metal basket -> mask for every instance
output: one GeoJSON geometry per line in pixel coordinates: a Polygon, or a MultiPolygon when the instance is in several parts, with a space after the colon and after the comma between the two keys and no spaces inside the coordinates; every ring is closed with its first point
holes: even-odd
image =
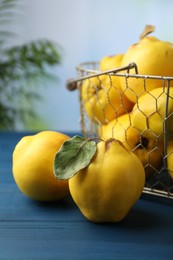
{"type": "MultiPolygon", "coordinates": [[[[147,88],[149,81],[157,80],[165,93],[166,99],[164,111],[164,118],[162,118],[163,130],[160,137],[153,133],[156,140],[155,145],[147,154],[148,158],[147,164],[143,166],[145,169],[150,166],[152,173],[147,176],[145,186],[143,191],[143,195],[161,199],[162,198],[167,200],[173,202],[173,180],[170,174],[171,169],[168,169],[168,158],[173,152],[173,150],[169,155],[167,150],[168,144],[173,138],[173,131],[172,133],[168,131],[168,122],[169,124],[171,119],[173,123],[173,113],[169,111],[169,103],[173,98],[170,94],[170,89],[173,84],[173,77],[167,77],[148,75],[139,75],[137,67],[135,63],[132,63],[127,66],[116,69],[104,71],[99,71],[99,62],[86,62],[77,66],[77,78],[67,81],[67,88],[70,90],[77,90],[79,94],[80,112],[81,117],[80,120],[82,133],[86,138],[93,137],[97,137],[104,127],[104,125],[108,125],[112,120],[107,120],[106,117],[104,123],[96,117],[88,115],[86,109],[85,102],[82,96],[82,88],[90,88],[92,83],[97,81],[97,86],[93,86],[96,96],[98,96],[99,89],[98,88],[98,81],[100,85],[99,88],[104,88],[104,84],[102,84],[103,77],[107,77],[107,83],[110,87],[106,89],[107,101],[114,110],[114,104],[112,104],[109,95],[111,88],[115,88],[112,79],[120,78],[123,80],[126,87],[125,91],[120,93],[120,100],[121,102],[120,107],[122,108],[124,104],[122,97],[122,93],[129,89],[129,81],[133,78],[142,81],[144,91],[148,93],[147,88]],[[161,160],[158,167],[152,165],[151,154],[158,150],[160,149],[161,160]],[[162,139],[162,150],[158,144],[158,138],[162,139]]],[[[121,115],[117,114],[120,109],[115,109],[115,124],[112,126],[116,128],[116,124],[119,124],[118,119],[121,115]]],[[[138,149],[143,149],[147,153],[147,151],[145,147],[140,148],[142,144],[138,142],[138,145],[130,150],[134,151],[138,149]]],[[[149,127],[147,126],[149,128],[139,133],[141,143],[145,131],[151,131],[149,127]]],[[[140,93],[136,98],[136,102],[132,105],[138,104],[138,99],[145,93],[140,93]]],[[[132,111],[128,111],[125,107],[126,111],[122,114],[127,114],[130,118],[132,111]]],[[[159,116],[159,111],[157,111],[157,98],[155,99],[156,105],[156,112],[159,116]]],[[[112,127],[112,137],[114,137],[114,131],[112,127]]],[[[94,114],[94,105],[92,111],[94,114]]],[[[97,102],[99,103],[99,98],[97,102]]],[[[104,115],[104,107],[103,110],[104,115]]],[[[127,128],[131,127],[131,125],[127,128]]]]}

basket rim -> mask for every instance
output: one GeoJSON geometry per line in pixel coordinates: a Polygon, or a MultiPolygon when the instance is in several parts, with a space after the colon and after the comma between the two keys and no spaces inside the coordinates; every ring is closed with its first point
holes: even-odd
{"type": "MultiPolygon", "coordinates": [[[[76,66],[76,70],[79,72],[84,73],[84,72],[90,74],[97,74],[99,75],[98,76],[104,74],[116,74],[116,76],[131,77],[139,78],[150,79],[166,80],[173,81],[173,76],[169,76],[151,75],[141,74],[137,73],[133,74],[127,72],[123,73],[121,71],[127,70],[127,67],[129,66],[133,66],[134,68],[134,64],[135,64],[137,68],[137,65],[134,63],[132,63],[128,65],[126,67],[122,67],[109,70],[101,71],[97,69],[91,69],[86,67],[90,66],[95,67],[99,65],[99,61],[88,61],[80,63],[76,66]]],[[[129,71],[132,68],[129,67],[129,71]]],[[[96,77],[97,75],[95,75],[96,77]]]]}

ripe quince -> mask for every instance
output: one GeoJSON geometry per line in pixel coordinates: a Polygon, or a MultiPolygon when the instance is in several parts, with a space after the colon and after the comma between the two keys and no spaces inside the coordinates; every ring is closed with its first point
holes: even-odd
{"type": "Polygon", "coordinates": [[[52,131],[43,131],[34,135],[28,136],[23,137],[17,144],[13,152],[13,176],[16,183],[20,190],[27,196],[32,199],[40,201],[53,201],[61,199],[69,195],[69,189],[67,180],[57,180],[54,175],[53,170],[53,164],[55,155],[65,141],[71,137],[64,134],[58,132],[52,131]]]}
{"type": "Polygon", "coordinates": [[[106,125],[101,126],[99,130],[99,134],[101,138],[105,140],[112,137],[121,141],[126,148],[136,154],[142,163],[145,169],[146,177],[150,176],[151,174],[160,169],[163,163],[163,145],[164,147],[163,139],[156,136],[153,132],[148,129],[145,131],[141,132],[131,124],[131,114],[124,114],[106,125]]]}
{"type": "MultiPolygon", "coordinates": [[[[132,62],[136,63],[138,69],[138,73],[144,75],[164,76],[173,77],[173,43],[161,40],[153,36],[146,36],[141,39],[136,43],[130,46],[128,50],[124,54],[121,64],[121,66],[126,66],[132,62]]],[[[129,77],[126,82],[125,78],[121,77],[120,82],[121,80],[121,86],[126,95],[131,102],[136,102],[137,98],[141,95],[143,95],[146,91],[150,91],[155,88],[161,87],[163,84],[162,80],[156,79],[146,79],[144,84],[144,78],[129,77]]],[[[129,74],[136,74],[135,70],[131,69],[129,74]]],[[[170,85],[173,86],[173,80],[170,85]]]]}
{"type": "Polygon", "coordinates": [[[172,139],[169,143],[168,141],[167,150],[167,168],[170,176],[173,180],[173,143],[172,139]]]}
{"type": "Polygon", "coordinates": [[[114,54],[116,55],[107,56],[103,57],[100,61],[99,64],[99,68],[101,71],[114,69],[119,68],[120,68],[121,62],[124,55],[125,54],[114,54]]]}
{"type": "Polygon", "coordinates": [[[97,77],[93,77],[89,79],[85,79],[81,87],[81,93],[82,99],[87,116],[93,121],[99,124],[106,124],[108,123],[118,116],[127,112],[131,111],[133,104],[129,101],[125,95],[121,90],[119,83],[117,81],[117,77],[108,75],[107,74],[97,77]]]}
{"type": "Polygon", "coordinates": [[[138,99],[137,103],[134,105],[131,116],[133,126],[140,130],[140,132],[147,131],[145,130],[149,129],[157,136],[162,136],[165,131],[169,139],[173,134],[173,87],[167,88],[161,87],[151,90],[152,91],[146,93],[138,99]],[[166,107],[166,103],[168,103],[168,107],[166,107]],[[166,109],[167,111],[167,117],[166,114],[166,109]]]}
{"type": "Polygon", "coordinates": [[[69,180],[69,185],[71,196],[85,217],[92,222],[118,222],[125,218],[128,213],[140,197],[145,183],[145,173],[142,164],[135,154],[126,149],[121,142],[114,139],[110,139],[106,141],[100,141],[97,145],[97,150],[89,165],[80,171],[69,180]]]}

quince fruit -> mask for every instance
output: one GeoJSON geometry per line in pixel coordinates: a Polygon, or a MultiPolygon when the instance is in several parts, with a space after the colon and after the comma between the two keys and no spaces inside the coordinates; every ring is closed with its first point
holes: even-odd
{"type": "Polygon", "coordinates": [[[142,193],[145,182],[145,173],[142,164],[135,154],[126,149],[121,142],[114,139],[110,139],[106,141],[100,141],[97,145],[97,150],[90,163],[88,166],[82,169],[75,175],[69,179],[69,186],[71,195],[74,201],[84,216],[89,220],[96,223],[101,222],[118,222],[125,218],[130,210],[137,201],[142,193]]]}
{"type": "Polygon", "coordinates": [[[133,104],[129,101],[125,95],[121,90],[119,82],[117,82],[117,77],[108,75],[107,74],[97,77],[93,75],[93,77],[89,79],[85,79],[81,87],[81,95],[85,110],[87,115],[90,119],[96,123],[101,124],[107,124],[115,118],[120,115],[128,112],[132,110],[133,104]]]}
{"type": "Polygon", "coordinates": [[[173,141],[169,141],[171,142],[168,142],[167,149],[167,166],[170,177],[173,179],[173,141]]]}
{"type": "Polygon", "coordinates": [[[154,172],[161,168],[163,161],[163,139],[159,138],[155,135],[148,129],[142,133],[136,128],[131,125],[131,114],[124,114],[111,122],[107,125],[100,126],[99,133],[100,137],[105,140],[112,137],[121,141],[126,148],[136,154],[142,163],[145,169],[146,177],[150,176],[154,172]]]}
{"type": "Polygon", "coordinates": [[[115,69],[120,67],[122,59],[124,55],[125,54],[115,54],[117,55],[106,56],[101,59],[99,65],[99,67],[101,71],[115,69]]]}
{"type": "Polygon", "coordinates": [[[139,98],[138,99],[137,103],[134,105],[131,116],[132,121],[132,125],[137,128],[141,132],[145,131],[149,129],[157,136],[162,136],[165,130],[169,139],[173,134],[173,87],[170,87],[168,93],[168,88],[161,87],[152,90],[139,98]],[[166,113],[166,109],[167,111],[167,116],[166,113]],[[167,108],[166,104],[168,104],[167,108]]]}
{"type": "MultiPolygon", "coordinates": [[[[120,66],[126,66],[132,62],[136,63],[138,69],[138,73],[144,75],[164,76],[173,77],[173,45],[171,42],[163,41],[155,37],[151,36],[145,36],[149,33],[145,33],[142,37],[138,42],[130,46],[124,55],[120,66]]],[[[145,79],[145,84],[143,78],[128,77],[127,82],[123,77],[119,80],[121,81],[121,86],[126,95],[131,102],[136,102],[137,98],[141,95],[143,95],[146,91],[150,91],[155,88],[161,87],[163,85],[163,81],[158,79],[145,79]]],[[[135,69],[130,70],[130,74],[136,74],[135,69]]],[[[170,85],[173,86],[173,80],[170,85]]]]}
{"type": "Polygon", "coordinates": [[[58,132],[50,131],[43,131],[31,136],[26,136],[21,139],[16,146],[13,153],[13,176],[16,183],[20,190],[27,196],[32,199],[40,201],[53,201],[61,199],[69,195],[68,181],[64,180],[57,180],[53,173],[53,164],[55,155],[65,141],[70,138],[66,135],[58,132]]]}

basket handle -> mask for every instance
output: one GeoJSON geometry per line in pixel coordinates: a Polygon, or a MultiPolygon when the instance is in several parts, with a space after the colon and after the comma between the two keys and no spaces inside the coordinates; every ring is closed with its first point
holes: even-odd
{"type": "Polygon", "coordinates": [[[95,77],[107,74],[115,74],[122,71],[127,70],[128,75],[130,70],[131,69],[135,69],[135,74],[138,74],[138,69],[136,63],[133,62],[128,65],[117,69],[108,70],[92,74],[75,79],[71,79],[67,80],[66,86],[68,90],[72,91],[77,89],[77,86],[78,82],[94,77],[95,77]]]}

